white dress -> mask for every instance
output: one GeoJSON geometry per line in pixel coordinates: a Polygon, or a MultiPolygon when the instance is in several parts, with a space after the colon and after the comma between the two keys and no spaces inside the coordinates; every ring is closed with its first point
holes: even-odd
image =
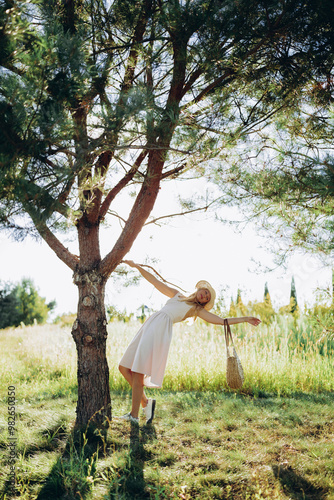
{"type": "Polygon", "coordinates": [[[148,318],[129,345],[119,364],[135,372],[144,374],[144,385],[148,387],[161,387],[163,381],[169,349],[172,337],[172,325],[183,320],[192,306],[181,300],[182,295],[178,292],[173,298],[169,299],[162,309],[148,318]]]}

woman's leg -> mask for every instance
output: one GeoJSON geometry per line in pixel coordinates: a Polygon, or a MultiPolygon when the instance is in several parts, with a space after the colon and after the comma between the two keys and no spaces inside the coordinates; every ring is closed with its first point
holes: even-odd
{"type": "MultiPolygon", "coordinates": [[[[134,373],[130,369],[125,367],[121,365],[119,365],[119,370],[120,372],[127,381],[132,388],[133,388],[133,377],[134,373]]],[[[141,403],[143,408],[147,406],[148,399],[144,391],[143,386],[142,388],[142,392],[141,403]]],[[[139,375],[143,375],[141,374],[136,374],[139,375]]],[[[143,377],[144,379],[144,374],[143,377]]]]}
{"type": "Polygon", "coordinates": [[[138,418],[139,413],[140,405],[143,400],[144,388],[144,374],[133,372],[132,373],[132,406],[131,413],[132,417],[138,418]]]}

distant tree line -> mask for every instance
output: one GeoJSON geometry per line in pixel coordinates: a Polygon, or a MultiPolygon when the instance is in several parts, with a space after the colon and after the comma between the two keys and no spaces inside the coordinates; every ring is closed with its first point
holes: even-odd
{"type": "MultiPolygon", "coordinates": [[[[238,289],[236,301],[232,296],[228,316],[232,317],[241,316],[246,316],[250,314],[253,314],[261,318],[262,322],[265,324],[270,324],[274,319],[277,314],[272,304],[268,286],[266,282],[265,284],[263,301],[256,301],[250,302],[246,305],[243,303],[240,289],[238,289]]],[[[280,307],[278,314],[292,314],[296,319],[299,315],[299,308],[297,300],[297,295],[294,277],[292,277],[291,284],[290,299],[287,305],[280,307]]]]}
{"type": "MultiPolygon", "coordinates": [[[[279,315],[292,315],[295,320],[300,316],[300,309],[298,304],[296,286],[294,276],[291,280],[290,296],[288,304],[281,306],[276,312],[273,306],[267,282],[265,283],[263,301],[250,301],[246,304],[243,302],[241,289],[238,289],[236,300],[233,296],[228,307],[223,296],[217,298],[213,312],[221,316],[234,317],[252,315],[258,316],[264,324],[269,325],[279,315]]],[[[135,313],[131,312],[129,314],[126,310],[120,311],[115,307],[110,305],[106,307],[108,323],[119,321],[128,322],[132,320],[138,320],[143,323],[148,316],[154,311],[143,304],[139,307],[135,313]]],[[[320,297],[317,298],[316,303],[312,308],[305,309],[305,312],[309,318],[313,317],[318,319],[317,314],[321,309],[321,314],[324,318],[325,313],[330,315],[333,314],[334,300],[332,300],[332,304],[327,307],[328,298],[334,296],[334,270],[333,277],[332,290],[324,290],[320,297]]],[[[328,324],[328,317],[326,321],[328,324]]]]}
{"type": "Polygon", "coordinates": [[[46,322],[49,314],[56,306],[55,300],[47,304],[45,299],[40,296],[31,279],[24,278],[19,284],[0,283],[0,329],[11,327],[16,327],[21,324],[30,325],[35,323],[42,324],[46,322]]]}
{"type": "Polygon", "coordinates": [[[137,320],[144,323],[147,318],[153,311],[153,310],[143,303],[136,311],[135,313],[129,313],[125,310],[119,311],[113,306],[108,306],[106,309],[107,318],[109,323],[115,321],[122,321],[126,323],[132,320],[137,320]]]}
{"type": "MultiPolygon", "coordinates": [[[[115,306],[111,305],[106,305],[106,315],[108,323],[111,323],[119,321],[122,322],[127,323],[131,321],[139,321],[143,324],[147,317],[154,311],[143,303],[135,312],[127,312],[125,308],[122,311],[118,310],[115,306]]],[[[71,327],[77,317],[76,313],[65,313],[56,317],[54,321],[55,324],[58,324],[62,327],[71,327]]]]}

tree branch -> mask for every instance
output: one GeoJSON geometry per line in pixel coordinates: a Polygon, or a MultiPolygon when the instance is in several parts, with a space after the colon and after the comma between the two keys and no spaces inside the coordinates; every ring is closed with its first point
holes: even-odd
{"type": "Polygon", "coordinates": [[[225,73],[215,80],[198,94],[193,100],[185,104],[181,109],[183,110],[188,108],[193,105],[198,103],[201,100],[208,94],[220,85],[229,77],[236,74],[235,70],[231,69],[230,70],[226,70],[225,73]]]}
{"type": "Polygon", "coordinates": [[[66,201],[71,192],[72,187],[74,184],[75,180],[75,176],[73,175],[72,179],[69,180],[66,184],[63,190],[59,195],[57,200],[60,204],[64,204],[66,201]]]}
{"type": "Polygon", "coordinates": [[[66,218],[69,216],[71,209],[65,205],[58,199],[53,198],[49,193],[49,192],[33,182],[22,181],[18,179],[16,181],[16,186],[20,188],[25,194],[26,199],[28,204],[32,198],[34,201],[38,201],[38,199],[42,199],[43,203],[42,202],[43,206],[51,208],[45,208],[45,213],[52,213],[49,211],[55,211],[60,214],[66,218]]]}
{"type": "Polygon", "coordinates": [[[130,249],[137,236],[141,230],[152,210],[159,191],[162,172],[166,156],[166,152],[169,148],[176,125],[179,114],[179,104],[182,97],[182,91],[184,84],[187,59],[186,47],[188,39],[186,34],[181,30],[173,35],[173,75],[165,109],[165,115],[158,126],[159,130],[159,138],[157,142],[158,150],[152,150],[149,144],[150,150],[148,158],[147,173],[122,233],[111,251],[103,260],[100,267],[102,275],[107,278],[123,258],[130,249]]]}
{"type": "Polygon", "coordinates": [[[202,211],[207,211],[213,204],[217,202],[217,200],[213,200],[213,201],[203,207],[201,207],[183,212],[172,214],[161,216],[151,220],[147,222],[144,226],[151,224],[155,224],[159,221],[163,219],[182,216],[192,213],[202,211]]]}
{"type": "Polygon", "coordinates": [[[31,218],[38,232],[43,239],[48,245],[55,253],[58,257],[61,260],[72,270],[74,271],[79,263],[79,258],[70,252],[58,239],[50,230],[44,222],[39,217],[36,210],[32,207],[30,203],[26,202],[23,204],[24,208],[31,218]]]}
{"type": "Polygon", "coordinates": [[[129,171],[108,194],[105,199],[100,209],[99,216],[99,220],[103,220],[112,202],[117,195],[132,179],[136,173],[141,164],[147,155],[149,150],[144,149],[140,154],[135,162],[133,166],[129,171]]]}
{"type": "Polygon", "coordinates": [[[124,228],[113,248],[102,261],[100,268],[102,275],[108,278],[112,272],[131,248],[135,240],[152,210],[159,191],[160,179],[164,161],[158,151],[151,151],[149,155],[147,174],[129,216],[124,228]]]}
{"type": "MultiPolygon", "coordinates": [[[[188,93],[193,85],[197,80],[204,72],[206,70],[202,67],[200,66],[195,70],[194,70],[192,74],[191,73],[183,89],[182,96],[182,97],[188,93]]],[[[220,44],[220,50],[226,52],[230,46],[234,45],[233,44],[232,42],[226,47],[227,46],[224,47],[226,40],[220,44]]]]}
{"type": "MultiPolygon", "coordinates": [[[[121,221],[124,225],[126,224],[126,220],[120,216],[120,215],[113,211],[109,210],[108,209],[108,214],[109,214],[119,219],[119,221],[121,221]]],[[[123,226],[120,223],[121,227],[123,226]]]]}
{"type": "MultiPolygon", "coordinates": [[[[121,127],[122,119],[118,118],[120,110],[124,109],[126,102],[126,96],[133,84],[135,69],[137,65],[138,57],[138,44],[142,43],[147,23],[149,13],[152,6],[152,0],[145,0],[142,10],[139,16],[137,24],[135,28],[129,54],[127,60],[127,64],[120,92],[120,96],[115,110],[117,124],[115,130],[112,132],[109,143],[113,144],[113,148],[103,152],[99,157],[96,166],[97,170],[101,170],[102,177],[107,170],[111,160],[112,160],[118,139],[118,135],[121,127]]],[[[98,215],[100,220],[104,218],[112,201],[121,189],[132,179],[140,164],[146,156],[147,152],[143,152],[139,157],[140,162],[137,168],[135,163],[134,167],[110,192],[100,208],[98,215]]],[[[95,193],[95,203],[97,208],[102,198],[102,190],[98,193],[95,193]]]]}
{"type": "Polygon", "coordinates": [[[186,167],[186,163],[185,163],[180,166],[175,168],[175,169],[168,171],[162,174],[161,179],[162,180],[168,177],[175,175],[175,176],[180,172],[186,167]]]}
{"type": "MultiPolygon", "coordinates": [[[[183,106],[182,109],[186,109],[192,105],[197,103],[216,88],[222,84],[227,78],[232,77],[237,75],[237,71],[233,69],[227,69],[221,76],[216,79],[199,93],[194,99],[183,106]]],[[[257,52],[267,40],[268,37],[272,35],[272,33],[268,33],[257,45],[250,50],[242,57],[242,62],[257,52]]],[[[279,23],[280,18],[276,21],[275,26],[279,23]]],[[[194,75],[196,76],[196,71],[194,75]]]]}

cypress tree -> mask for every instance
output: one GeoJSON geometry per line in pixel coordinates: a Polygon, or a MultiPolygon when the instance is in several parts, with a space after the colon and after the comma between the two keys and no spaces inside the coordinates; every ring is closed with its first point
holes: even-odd
{"type": "Polygon", "coordinates": [[[236,306],[237,312],[243,316],[245,316],[247,313],[247,307],[246,307],[242,300],[241,294],[241,290],[239,288],[237,292],[236,306]]]}
{"type": "Polygon", "coordinates": [[[294,277],[292,277],[291,285],[290,300],[290,312],[293,314],[297,311],[298,307],[296,289],[295,284],[294,277]]]}
{"type": "Polygon", "coordinates": [[[264,302],[272,307],[272,304],[270,295],[267,281],[265,284],[264,295],[264,302]]]}
{"type": "Polygon", "coordinates": [[[236,306],[232,295],[231,299],[230,306],[228,314],[229,314],[229,317],[236,317],[237,315],[237,311],[236,306]]]}

